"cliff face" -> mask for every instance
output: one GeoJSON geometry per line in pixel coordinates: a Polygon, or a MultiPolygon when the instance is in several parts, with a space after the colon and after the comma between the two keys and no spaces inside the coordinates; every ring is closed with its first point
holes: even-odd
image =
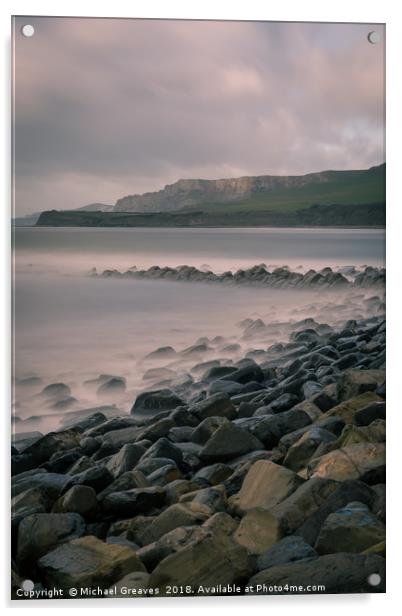
{"type": "Polygon", "coordinates": [[[180,180],[159,191],[146,193],[142,195],[129,195],[118,200],[114,208],[116,212],[128,211],[143,212],[169,211],[194,207],[207,203],[233,203],[257,193],[267,193],[275,190],[293,188],[301,188],[310,184],[320,184],[332,181],[337,172],[327,171],[299,176],[253,176],[229,179],[207,180],[194,179],[180,180]]]}

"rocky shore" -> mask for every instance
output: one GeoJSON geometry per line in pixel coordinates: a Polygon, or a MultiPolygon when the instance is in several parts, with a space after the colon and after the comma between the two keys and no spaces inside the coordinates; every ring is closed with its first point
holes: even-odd
{"type": "MultiPolygon", "coordinates": [[[[280,267],[269,270],[265,264],[261,264],[245,269],[240,269],[235,272],[227,271],[220,274],[207,270],[201,270],[191,266],[185,265],[174,268],[168,267],[153,266],[146,270],[139,270],[134,266],[125,272],[121,272],[116,269],[106,269],[99,275],[105,278],[127,278],[210,283],[233,284],[239,284],[281,289],[312,288],[327,289],[336,288],[366,288],[385,285],[385,268],[377,268],[369,265],[359,270],[354,267],[339,268],[343,271],[335,271],[330,267],[326,267],[319,271],[311,269],[304,273],[292,271],[287,267],[280,267]]],[[[90,276],[99,276],[95,268],[90,272],[90,276]]]]}
{"type": "MultiPolygon", "coordinates": [[[[148,355],[144,382],[152,385],[135,397],[129,414],[110,412],[108,405],[70,419],[68,426],[46,434],[21,434],[12,444],[12,590],[14,598],[25,599],[20,590],[24,579],[33,580],[35,593],[56,587],[67,596],[71,588],[78,589],[78,596],[128,597],[224,594],[276,594],[385,592],[385,327],[383,302],[378,296],[358,299],[372,309],[361,318],[340,320],[336,326],[310,318],[274,326],[288,335],[282,341],[244,353],[234,342],[227,350],[233,361],[205,356],[209,341],[201,341],[179,354],[193,364],[188,374],[178,378],[172,367],[178,355],[172,347],[161,347],[148,355]]],[[[245,281],[269,286],[340,285],[357,287],[380,284],[385,272],[372,268],[344,274],[330,270],[304,274],[260,266],[231,275],[232,282],[245,281]]],[[[101,274],[221,282],[230,277],[185,267],[101,274]]],[[[271,327],[258,319],[246,319],[241,325],[243,338],[252,343],[262,340],[271,327]]],[[[89,386],[106,387],[111,396],[125,387],[124,379],[102,375],[89,386]]],[[[71,392],[62,383],[45,386],[42,400],[67,399],[71,392]]]]}

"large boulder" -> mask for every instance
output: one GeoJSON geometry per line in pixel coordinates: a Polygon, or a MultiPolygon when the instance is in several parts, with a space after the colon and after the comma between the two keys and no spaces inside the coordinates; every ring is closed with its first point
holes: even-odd
{"type": "Polygon", "coordinates": [[[53,513],[77,513],[81,515],[85,518],[91,518],[96,515],[98,508],[98,503],[95,490],[89,486],[81,485],[77,485],[72,487],[61,497],[56,502],[53,507],[53,513]]]}
{"type": "Polygon", "coordinates": [[[334,450],[312,461],[308,467],[308,473],[309,477],[320,477],[333,479],[339,481],[343,481],[347,479],[359,479],[370,484],[383,483],[385,470],[385,443],[359,443],[334,450]]]}
{"type": "Polygon", "coordinates": [[[74,430],[67,430],[60,432],[51,432],[37,440],[24,450],[24,454],[32,457],[33,462],[33,466],[37,466],[49,460],[50,457],[56,452],[60,453],[78,447],[81,438],[78,432],[74,430]]]}
{"type": "Polygon", "coordinates": [[[39,558],[48,552],[59,544],[81,536],[85,533],[85,523],[83,518],[77,513],[39,513],[28,516],[21,521],[18,532],[17,560],[21,571],[28,573],[39,558]]]}
{"type": "Polygon", "coordinates": [[[161,389],[144,392],[138,395],[131,410],[131,414],[138,418],[143,417],[152,417],[158,414],[162,411],[172,410],[184,404],[183,400],[177,396],[174,392],[169,389],[161,389]]]}
{"type": "Polygon", "coordinates": [[[199,594],[199,587],[204,587],[204,594],[212,594],[214,590],[208,590],[208,588],[245,581],[252,571],[252,564],[246,550],[240,546],[229,536],[223,533],[209,533],[206,537],[199,541],[188,545],[180,550],[163,559],[152,573],[149,582],[150,587],[159,587],[162,595],[166,594],[167,585],[189,586],[189,594],[199,594]]]}
{"type": "Polygon", "coordinates": [[[131,471],[136,465],[146,450],[145,448],[138,444],[132,443],[127,443],[114,455],[107,462],[106,466],[115,479],[127,471],[131,471]]]}
{"type": "Polygon", "coordinates": [[[382,398],[373,391],[369,391],[342,402],[332,408],[323,415],[327,418],[335,416],[341,418],[346,424],[355,423],[355,417],[357,412],[375,402],[382,402],[382,398]]]}
{"type": "Polygon", "coordinates": [[[308,558],[313,558],[318,556],[317,552],[302,538],[298,536],[293,535],[284,538],[258,557],[257,562],[257,570],[261,571],[275,566],[282,565],[308,558]]]}
{"type": "Polygon", "coordinates": [[[343,508],[329,515],[325,521],[321,529],[315,545],[317,552],[321,554],[340,552],[348,552],[359,553],[385,540],[385,525],[374,515],[370,511],[365,503],[353,502],[343,508]]]}
{"type": "Polygon", "coordinates": [[[338,392],[341,400],[346,400],[368,392],[374,392],[385,380],[385,370],[366,370],[350,369],[344,371],[341,376],[338,387],[338,392]]]}
{"type": "Polygon", "coordinates": [[[279,465],[267,460],[258,460],[253,464],[245,477],[242,487],[238,494],[231,498],[231,505],[242,512],[258,507],[269,509],[286,498],[302,484],[303,480],[293,472],[279,465]]]}
{"type": "Polygon", "coordinates": [[[272,567],[256,574],[249,580],[248,585],[253,587],[253,594],[311,594],[311,585],[322,586],[319,592],[327,594],[385,592],[385,561],[382,557],[375,555],[369,555],[342,553],[327,555],[272,567]],[[373,574],[380,576],[380,583],[376,585],[370,585],[369,580],[373,574]]]}
{"type": "Polygon", "coordinates": [[[41,558],[38,563],[44,581],[47,586],[61,588],[67,591],[73,587],[79,589],[93,586],[105,589],[128,574],[137,571],[145,572],[145,568],[131,548],[116,544],[106,543],[93,536],[86,536],[71,541],[58,547],[41,558]]]}
{"type": "Polygon", "coordinates": [[[225,417],[228,419],[233,419],[236,414],[235,408],[229,396],[223,392],[213,394],[213,395],[191,407],[191,412],[197,416],[201,420],[205,419],[208,417],[225,417]]]}
{"type": "Polygon", "coordinates": [[[304,433],[288,450],[283,463],[286,467],[296,472],[298,472],[306,466],[320,444],[325,443],[330,443],[336,441],[335,435],[329,431],[319,427],[313,426],[304,433]]]}
{"type": "Polygon", "coordinates": [[[186,504],[178,503],[170,506],[153,519],[149,519],[147,524],[144,523],[144,527],[137,532],[136,537],[143,546],[158,540],[167,533],[181,526],[189,526],[198,525],[205,521],[210,516],[205,511],[195,510],[191,510],[186,504]]]}
{"type": "Polygon", "coordinates": [[[206,462],[223,462],[237,457],[248,452],[263,449],[264,448],[261,442],[247,431],[237,426],[230,422],[221,425],[212,435],[200,452],[199,457],[206,462]]]}

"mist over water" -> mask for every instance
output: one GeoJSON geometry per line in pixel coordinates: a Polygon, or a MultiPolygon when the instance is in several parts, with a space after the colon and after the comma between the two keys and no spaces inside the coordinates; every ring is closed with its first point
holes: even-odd
{"type": "Polygon", "coordinates": [[[67,413],[96,406],[115,404],[119,411],[128,413],[138,391],[166,383],[166,373],[146,373],[151,369],[160,367],[171,371],[175,378],[183,378],[197,363],[224,358],[226,363],[235,361],[254,349],[266,349],[272,342],[289,340],[289,323],[308,317],[333,325],[348,318],[368,316],[363,299],[373,295],[373,291],[330,291],[280,290],[147,280],[91,278],[84,275],[93,267],[126,269],[134,265],[141,268],[157,265],[175,266],[185,264],[209,268],[217,272],[261,263],[319,269],[325,266],[356,265],[384,265],[384,234],[383,230],[278,229],[56,229],[27,228],[15,230],[15,415],[20,419],[15,424],[16,431],[40,430],[44,432],[58,427],[67,413]],[[69,386],[74,401],[64,410],[53,408],[38,394],[47,384],[61,381],[69,386]],[[115,375],[126,378],[127,389],[106,397],[97,394],[96,387],[84,383],[101,374],[115,375]],[[242,323],[244,319],[262,320],[269,327],[246,337],[242,323]],[[155,348],[172,346],[178,354],[168,358],[143,360],[155,348]],[[180,354],[183,350],[205,337],[206,351],[180,354]],[[32,376],[39,378],[28,385],[20,381],[32,376]]]}

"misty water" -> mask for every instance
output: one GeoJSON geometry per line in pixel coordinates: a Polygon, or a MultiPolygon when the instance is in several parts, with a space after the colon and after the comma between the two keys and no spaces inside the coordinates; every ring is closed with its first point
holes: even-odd
{"type": "Polygon", "coordinates": [[[146,371],[155,368],[167,368],[178,382],[194,371],[195,364],[214,359],[225,359],[225,363],[237,360],[255,349],[265,350],[275,341],[286,341],[289,336],[288,322],[310,317],[332,325],[350,318],[368,316],[364,301],[373,291],[292,291],[192,283],[89,277],[86,273],[95,266],[99,272],[106,268],[125,270],[133,266],[144,268],[154,265],[192,265],[217,272],[265,263],[269,268],[285,265],[300,272],[312,268],[373,265],[384,265],[384,231],[371,229],[115,229],[16,228],[14,237],[15,291],[14,329],[15,430],[21,432],[39,429],[43,432],[59,427],[69,413],[102,405],[116,405],[116,411],[129,412],[136,395],[141,390],[167,384],[166,380],[146,371]],[[101,374],[115,375],[126,378],[127,390],[105,397],[100,396],[94,387],[84,383],[101,374]],[[61,381],[70,387],[72,400],[62,410],[49,404],[40,394],[45,385],[61,381]],[[272,327],[260,334],[244,336],[243,319],[260,319],[272,327]],[[171,345],[178,353],[169,359],[145,360],[146,355],[158,348],[171,345]],[[201,338],[206,338],[207,351],[180,354],[182,350],[196,343],[201,338]]]}

